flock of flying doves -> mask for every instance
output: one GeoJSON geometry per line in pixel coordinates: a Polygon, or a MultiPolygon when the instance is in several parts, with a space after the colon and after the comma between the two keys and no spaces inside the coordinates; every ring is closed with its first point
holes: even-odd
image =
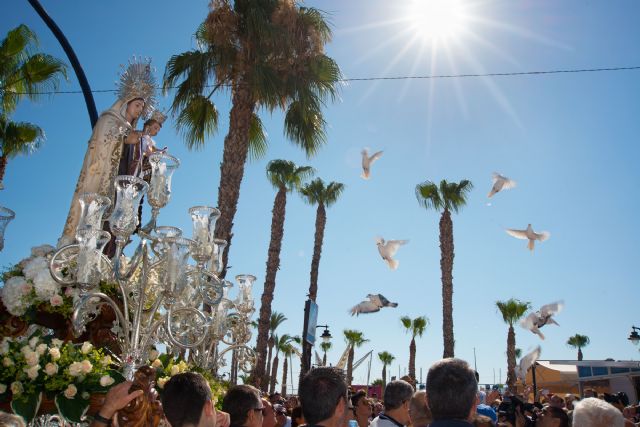
{"type": "MultiPolygon", "coordinates": [[[[546,339],[539,329],[548,324],[559,325],[552,317],[561,311],[564,305],[562,301],[544,305],[537,311],[530,313],[520,321],[521,326],[537,335],[543,340],[546,339]]],[[[397,307],[397,303],[391,302],[381,294],[367,294],[367,300],[361,302],[350,309],[351,316],[356,315],[376,312],[385,307],[397,307]]],[[[399,267],[399,261],[393,258],[400,247],[408,242],[408,240],[386,240],[381,237],[376,237],[376,243],[380,254],[383,260],[393,271],[399,267]]],[[[506,233],[516,238],[528,241],[527,249],[534,251],[535,241],[543,242],[550,237],[550,233],[545,231],[541,232],[535,232],[529,223],[525,230],[511,229],[505,229],[506,233]]],[[[540,355],[541,349],[538,345],[534,350],[522,357],[516,369],[516,376],[524,383],[527,370],[533,365],[540,355]]],[[[516,185],[516,181],[494,172],[492,177],[493,185],[488,195],[489,199],[502,190],[513,189],[516,185]]],[[[367,149],[362,149],[362,172],[361,177],[367,181],[371,176],[371,165],[382,157],[383,151],[379,151],[370,156],[367,149]]]]}

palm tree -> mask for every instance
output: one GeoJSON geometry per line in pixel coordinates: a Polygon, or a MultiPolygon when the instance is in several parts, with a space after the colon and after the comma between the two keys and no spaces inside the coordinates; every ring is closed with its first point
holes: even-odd
{"type": "Polygon", "coordinates": [[[292,356],[295,354],[299,356],[301,355],[299,349],[292,344],[295,342],[300,344],[300,340],[298,336],[292,337],[291,341],[285,344],[281,349],[283,356],[283,370],[281,388],[281,392],[282,396],[286,396],[286,389],[288,374],[287,370],[289,366],[288,363],[292,356]]]}
{"type": "Polygon", "coordinates": [[[7,119],[6,115],[0,114],[0,147],[1,151],[0,158],[0,189],[3,188],[3,180],[8,160],[20,154],[28,155],[39,149],[44,140],[44,131],[36,125],[24,122],[13,122],[7,119]]]}
{"type": "MultiPolygon", "coordinates": [[[[287,319],[284,314],[275,311],[270,315],[269,327],[268,352],[267,363],[264,377],[269,378],[270,374],[270,370],[272,354],[272,350],[275,344],[275,337],[274,339],[276,329],[287,319]]],[[[262,383],[267,385],[267,379],[262,383]]],[[[258,325],[256,321],[256,328],[258,325]]]]}
{"type": "Polygon", "coordinates": [[[468,194],[473,187],[472,183],[467,180],[463,180],[458,183],[442,180],[439,185],[430,181],[426,181],[416,186],[415,193],[419,204],[428,210],[442,211],[439,224],[441,257],[440,263],[441,271],[443,310],[443,358],[454,357],[453,308],[452,304],[453,290],[453,267],[454,253],[453,226],[451,218],[451,211],[457,213],[466,203],[468,194]]]}
{"type": "Polygon", "coordinates": [[[516,299],[512,298],[506,301],[497,301],[496,306],[501,313],[504,321],[509,325],[507,340],[507,378],[506,382],[509,389],[515,391],[516,375],[515,377],[516,355],[516,349],[515,332],[513,326],[525,313],[531,306],[529,302],[523,302],[516,299]]]}
{"type": "Polygon", "coordinates": [[[410,333],[412,337],[410,344],[409,371],[409,375],[414,381],[416,380],[415,369],[416,346],[415,341],[416,336],[421,337],[430,321],[424,315],[413,319],[407,316],[403,316],[400,320],[406,332],[410,333]]]}
{"type": "MultiPolygon", "coordinates": [[[[271,314],[271,306],[273,301],[276,283],[276,275],[280,265],[280,255],[284,230],[285,213],[287,193],[300,188],[303,181],[313,173],[313,168],[307,166],[299,168],[294,162],[282,160],[272,160],[267,166],[267,176],[271,183],[277,191],[275,198],[272,212],[271,235],[268,251],[264,289],[262,294],[256,345],[258,358],[256,362],[254,379],[258,380],[264,377],[266,361],[264,357],[266,351],[269,332],[269,322],[271,314]]],[[[256,386],[260,386],[259,382],[256,386]]]]}
{"type": "Polygon", "coordinates": [[[332,344],[330,341],[324,342],[324,341],[320,343],[320,346],[324,354],[323,357],[323,366],[327,366],[327,351],[331,349],[332,348],[332,344]]]}
{"type": "MultiPolygon", "coordinates": [[[[311,205],[317,205],[315,227],[313,256],[312,257],[310,275],[310,283],[308,296],[311,301],[316,301],[318,286],[318,272],[321,255],[326,222],[326,209],[335,203],[340,197],[345,188],[344,184],[336,182],[330,182],[327,186],[321,178],[317,178],[306,185],[299,191],[306,202],[311,205]]],[[[305,341],[303,344],[303,353],[300,374],[300,381],[309,369],[308,362],[311,357],[311,346],[305,341]]],[[[303,337],[307,331],[303,331],[303,337]]]]}
{"type": "Polygon", "coordinates": [[[285,334],[279,337],[276,334],[275,341],[275,354],[273,362],[269,385],[269,393],[274,393],[278,369],[279,359],[279,355],[283,348],[292,341],[292,336],[285,334]]]}
{"type": "Polygon", "coordinates": [[[217,130],[218,113],[210,98],[221,88],[229,88],[231,96],[228,133],[225,138],[218,194],[218,206],[222,214],[216,224],[215,235],[229,242],[223,253],[224,276],[233,235],[232,231],[246,159],[250,151],[250,140],[259,141],[259,151],[264,151],[266,141],[261,122],[256,112],[262,107],[271,112],[276,109],[285,110],[284,129],[286,137],[303,149],[308,156],[313,156],[326,141],[325,128],[322,107],[327,99],[335,100],[342,75],[335,61],[324,54],[324,45],[331,39],[331,31],[322,12],[314,8],[302,7],[295,2],[283,0],[253,2],[225,0],[217,0],[211,3],[211,9],[206,19],[196,32],[197,49],[172,56],[167,64],[163,84],[165,92],[176,86],[176,90],[171,109],[177,116],[177,128],[185,135],[187,146],[195,148],[202,146],[206,137],[217,130]]]}
{"type": "Polygon", "coordinates": [[[0,43],[0,189],[3,188],[3,180],[8,160],[19,154],[30,154],[39,148],[44,140],[45,135],[43,130],[34,124],[23,122],[14,122],[10,120],[10,116],[15,110],[22,99],[38,100],[43,93],[57,89],[61,77],[66,78],[66,66],[59,60],[49,55],[33,51],[38,43],[36,35],[26,25],[21,25],[8,32],[6,37],[0,43]]]}
{"type": "Polygon", "coordinates": [[[391,353],[385,351],[383,352],[378,353],[378,356],[383,365],[382,376],[382,392],[384,396],[384,388],[386,387],[387,381],[386,382],[387,374],[387,366],[391,364],[395,358],[391,353]]]}
{"type": "Polygon", "coordinates": [[[353,379],[352,374],[353,369],[354,353],[355,348],[362,346],[364,343],[370,341],[367,339],[365,339],[363,333],[359,331],[355,330],[344,330],[345,341],[350,347],[347,364],[347,374],[346,372],[347,385],[351,385],[353,379]]]}
{"type": "Polygon", "coordinates": [[[582,361],[583,357],[582,348],[587,346],[590,342],[589,336],[584,335],[576,334],[570,337],[567,342],[567,345],[578,349],[578,361],[582,361]]]}

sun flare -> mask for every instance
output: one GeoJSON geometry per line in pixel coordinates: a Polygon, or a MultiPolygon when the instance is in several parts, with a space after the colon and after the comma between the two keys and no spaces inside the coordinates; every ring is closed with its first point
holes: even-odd
{"type": "Polygon", "coordinates": [[[410,7],[408,12],[411,23],[411,29],[425,41],[443,41],[460,35],[463,31],[465,26],[466,18],[465,8],[461,1],[457,0],[411,0],[410,7]]]}

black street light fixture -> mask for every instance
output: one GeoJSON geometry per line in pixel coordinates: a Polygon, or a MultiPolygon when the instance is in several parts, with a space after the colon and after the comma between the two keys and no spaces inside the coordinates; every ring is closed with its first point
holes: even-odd
{"type": "Polygon", "coordinates": [[[629,337],[628,338],[634,345],[638,345],[640,342],[640,334],[636,331],[640,331],[640,328],[633,326],[632,325],[632,330],[629,337]]]}
{"type": "Polygon", "coordinates": [[[323,342],[327,343],[328,342],[331,340],[332,336],[329,331],[328,327],[330,326],[326,325],[317,325],[316,328],[320,328],[321,327],[325,328],[320,338],[322,338],[323,342]]]}

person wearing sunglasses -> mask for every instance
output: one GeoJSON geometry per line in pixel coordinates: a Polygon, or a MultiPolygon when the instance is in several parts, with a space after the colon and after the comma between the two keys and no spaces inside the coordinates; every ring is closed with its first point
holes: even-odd
{"type": "Polygon", "coordinates": [[[223,399],[222,406],[223,411],[228,412],[230,416],[231,427],[262,427],[265,411],[264,401],[260,398],[260,391],[255,387],[248,385],[237,385],[230,388],[223,399]]]}

